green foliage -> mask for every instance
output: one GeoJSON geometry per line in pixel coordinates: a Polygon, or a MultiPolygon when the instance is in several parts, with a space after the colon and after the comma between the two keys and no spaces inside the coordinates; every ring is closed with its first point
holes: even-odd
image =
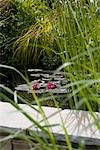
{"type": "MultiPolygon", "coordinates": [[[[54,1],[52,5],[52,9],[49,8],[45,1],[39,0],[1,0],[0,3],[0,49],[2,52],[3,57],[2,62],[6,64],[14,64],[16,63],[20,66],[33,66],[37,64],[42,61],[44,66],[48,68],[52,69],[53,64],[57,64],[60,56],[60,62],[61,60],[64,67],[60,67],[67,73],[66,80],[68,80],[66,87],[70,92],[67,96],[68,98],[64,99],[64,103],[69,102],[69,108],[89,110],[91,112],[98,110],[100,111],[100,61],[99,57],[100,55],[100,31],[99,8],[99,1],[90,2],[90,0],[73,1],[67,0],[62,0],[58,2],[54,1]],[[65,66],[64,64],[70,62],[71,65],[65,66]],[[43,59],[40,61],[41,57],[43,59]]],[[[39,126],[39,123],[35,122],[38,127],[42,128],[44,132],[48,135],[51,141],[55,146],[54,149],[57,149],[53,135],[52,135],[46,131],[45,132],[43,127],[39,126]]],[[[43,144],[44,141],[36,136],[41,144],[42,148],[47,149],[48,145],[43,144]]],[[[42,113],[41,107],[37,98],[33,92],[33,96],[42,113]]],[[[19,109],[17,105],[15,105],[10,98],[3,95],[3,97],[10,101],[13,105],[19,109]]],[[[6,88],[4,89],[13,96],[14,92],[6,88]]],[[[29,82],[25,79],[21,73],[17,71],[25,80],[29,85],[29,82]]],[[[19,96],[19,99],[25,102],[25,100],[19,96]]],[[[15,69],[7,66],[5,68],[15,69]]],[[[70,144],[69,142],[69,150],[70,148],[70,144]]],[[[29,107],[31,105],[28,103],[29,107]]],[[[28,115],[24,113],[24,115],[28,115]]],[[[67,133],[66,138],[67,140],[67,133]]]]}
{"type": "Polygon", "coordinates": [[[41,57],[41,53],[39,52],[43,51],[43,48],[39,47],[39,44],[44,41],[44,37],[46,37],[46,42],[49,43],[51,42],[52,44],[52,39],[51,39],[49,34],[47,33],[51,30],[51,26],[49,22],[46,14],[47,10],[47,6],[46,5],[43,1],[39,0],[38,1],[36,0],[35,1],[31,0],[20,1],[18,0],[10,0],[9,3],[9,7],[7,6],[7,12],[5,12],[5,8],[2,6],[6,4],[7,5],[8,5],[8,0],[5,0],[4,2],[3,0],[0,6],[1,10],[2,10],[0,15],[1,17],[1,22],[0,31],[2,35],[2,42],[0,47],[5,51],[8,58],[9,59],[5,59],[6,64],[11,64],[12,62],[10,61],[14,60],[13,65],[15,64],[16,66],[20,64],[19,63],[23,65],[21,66],[36,65],[39,60],[40,55],[41,57]],[[42,28],[42,32],[41,30],[42,28]],[[13,45],[14,43],[14,47],[13,45]],[[13,59],[12,57],[13,55],[13,59]]]}
{"type": "Polygon", "coordinates": [[[72,58],[76,56],[85,52],[87,53],[87,56],[84,56],[78,59],[77,60],[77,64],[81,62],[88,62],[90,67],[92,64],[92,68],[99,68],[94,66],[95,65],[93,64],[98,65],[98,62],[97,64],[93,63],[97,57],[97,55],[100,53],[96,52],[96,54],[91,54],[90,50],[88,49],[91,48],[98,47],[99,45],[99,38],[97,26],[96,9],[95,5],[91,4],[86,4],[86,1],[77,2],[76,4],[74,1],[73,5],[67,0],[66,3],[64,1],[62,4],[58,4],[56,8],[58,16],[57,27],[56,25],[52,33],[52,34],[56,41],[60,53],[62,53],[63,62],[72,60],[72,58]],[[89,59],[88,57],[89,55],[89,59]]]}
{"type": "MultiPolygon", "coordinates": [[[[100,71],[99,59],[100,51],[100,23],[99,18],[96,13],[98,8],[97,1],[90,3],[92,2],[85,0],[77,1],[71,1],[67,0],[58,2],[53,2],[51,10],[46,4],[46,3],[40,0],[36,0],[32,1],[32,0],[26,1],[28,0],[20,1],[16,0],[12,1],[10,0],[10,7],[12,8],[9,17],[11,22],[12,19],[12,26],[10,31],[8,26],[4,28],[7,29],[6,33],[10,35],[10,38],[13,44],[13,50],[10,43],[10,52],[13,52],[13,59],[16,60],[19,65],[28,66],[33,66],[37,65],[39,61],[43,63],[44,67],[46,65],[52,69],[53,64],[56,64],[62,60],[62,64],[68,62],[73,62],[73,65],[63,69],[69,74],[66,78],[68,78],[70,83],[87,80],[94,80],[99,79],[100,71]],[[57,57],[59,60],[59,56],[61,60],[57,61],[57,57]],[[40,61],[41,57],[43,59],[40,61]]],[[[84,101],[88,101],[88,99],[91,104],[91,108],[98,109],[98,104],[94,103],[94,99],[99,102],[99,83],[91,84],[83,86],[83,84],[74,85],[70,87],[71,94],[69,94],[69,99],[72,99],[70,106],[77,108],[77,102],[80,102],[80,99],[84,99],[84,101]]],[[[84,103],[83,101],[82,109],[86,109],[84,103]]],[[[2,37],[8,36],[6,34],[2,37]]]]}
{"type": "MultiPolygon", "coordinates": [[[[32,8],[28,8],[27,6],[27,10],[31,10],[31,15],[28,16],[30,16],[29,19],[32,18],[33,16],[33,22],[31,22],[31,25],[24,28],[23,32],[19,37],[14,44],[14,57],[15,57],[19,60],[21,64],[31,64],[33,65],[38,63],[40,58],[43,54],[44,53],[50,54],[53,47],[54,40],[51,36],[52,27],[51,23],[48,18],[49,12],[50,11],[51,11],[46,5],[44,2],[40,1],[39,2],[35,1],[30,1],[33,3],[30,5],[28,5],[32,8]],[[32,14],[32,17],[31,16],[32,14]]],[[[26,9],[24,8],[27,4],[27,1],[24,1],[24,2],[21,7],[21,8],[26,9]]],[[[55,16],[53,19],[55,23],[55,16]]],[[[26,13],[26,10],[25,11],[26,13]]]]}
{"type": "MultiPolygon", "coordinates": [[[[23,133],[26,133],[25,130],[20,130],[16,132],[16,130],[10,132],[9,130],[6,130],[5,133],[7,132],[8,133],[6,138],[1,138],[0,141],[1,142],[5,141],[6,143],[6,140],[15,138],[20,139],[22,139],[28,143],[30,147],[30,149],[32,148],[36,148],[36,147],[41,150],[59,150],[64,148],[65,149],[71,150],[73,149],[72,144],[69,137],[66,129],[66,125],[63,119],[58,105],[56,101],[52,95],[52,100],[53,100],[58,111],[58,115],[60,116],[61,122],[61,126],[65,134],[65,136],[66,142],[65,140],[66,147],[60,147],[58,144],[54,135],[50,129],[50,127],[55,126],[49,124],[48,119],[49,118],[56,114],[57,113],[55,113],[48,117],[47,118],[45,112],[43,111],[43,107],[41,107],[40,100],[35,94],[33,90],[32,94],[33,98],[37,105],[37,107],[34,107],[34,105],[32,105],[22,97],[18,94],[14,95],[16,94],[9,88],[5,86],[0,84],[0,88],[2,89],[0,92],[0,97],[7,101],[21,113],[30,121],[32,122],[35,127],[39,129],[38,131],[42,131],[42,137],[41,139],[41,134],[38,133],[40,132],[35,132],[30,128],[28,128],[26,129],[28,134],[27,135],[23,133]],[[12,99],[10,97],[11,94],[15,99],[15,97],[26,104],[29,108],[34,110],[41,115],[42,119],[42,125],[40,120],[40,122],[39,122],[27,112],[19,105],[12,99]],[[1,91],[4,90],[5,92],[5,94],[1,91]],[[8,93],[8,97],[7,95],[8,93]]],[[[86,87],[95,83],[100,83],[100,79],[96,79],[98,80],[85,80],[74,82],[70,84],[70,83],[66,85],[67,89],[69,87],[73,87],[71,86],[76,85],[83,84],[81,85],[83,86],[78,89],[72,91],[74,95],[77,91],[78,90],[81,92],[81,88],[85,87],[86,87]]],[[[97,130],[99,131],[100,129],[100,125],[99,120],[97,120],[96,114],[91,107],[91,104],[87,99],[86,103],[88,110],[90,113],[95,125],[97,126],[97,130]]],[[[0,65],[0,69],[1,68],[7,69],[7,71],[11,70],[14,71],[19,74],[22,79],[30,86],[31,86],[29,81],[28,80],[23,74],[13,67],[4,65],[0,65]]],[[[65,67],[68,67],[72,65],[73,64],[69,62],[65,64],[64,64],[56,70],[54,74],[55,74],[60,70],[65,67]]],[[[79,149],[84,150],[85,145],[84,144],[83,140],[81,141],[80,139],[79,148],[79,149]]],[[[77,105],[80,109],[80,107],[83,102],[83,100],[81,99],[79,104],[77,101],[77,105]]],[[[100,102],[95,99],[94,98],[94,102],[98,102],[99,106],[100,104],[100,102]]],[[[80,124],[78,123],[79,126],[75,126],[78,128],[76,129],[80,128],[80,124]]],[[[83,112],[83,116],[80,116],[85,118],[85,116],[83,112]]],[[[68,114],[69,117],[67,118],[70,118],[70,114],[68,114]]],[[[83,94],[85,98],[85,93],[83,93],[83,94]]],[[[74,120],[74,116],[73,114],[73,118],[74,120]]],[[[80,121],[81,123],[81,120],[77,120],[80,121]]],[[[72,112],[71,113],[72,115],[72,112]]]]}
{"type": "MultiPolygon", "coordinates": [[[[55,53],[55,56],[59,52],[60,57],[61,55],[62,62],[68,61],[77,55],[85,52],[88,54],[77,59],[77,64],[80,63],[85,62],[94,69],[99,67],[98,64],[97,55],[99,55],[99,52],[90,52],[89,48],[93,47],[93,48],[98,46],[100,42],[99,30],[100,24],[99,26],[99,21],[96,14],[97,10],[99,7],[99,3],[91,3],[90,1],[86,1],[76,2],[67,0],[58,2],[54,1],[52,3],[52,9],[49,8],[46,1],[38,0],[20,0],[22,1],[16,0],[6,0],[2,1],[3,5],[0,5],[3,10],[3,20],[1,20],[1,29],[2,39],[1,48],[6,50],[4,51],[9,54],[6,56],[9,58],[8,61],[12,60],[12,54],[14,60],[16,64],[21,64],[24,66],[32,66],[37,65],[41,57],[46,56],[49,58],[49,54],[52,58],[52,54],[55,53]],[[4,4],[6,3],[6,7],[7,11],[5,12],[4,4]],[[13,51],[12,49],[13,46],[13,51]]],[[[80,70],[82,69],[78,64],[76,69],[80,70]]]]}
{"type": "Polygon", "coordinates": [[[61,64],[62,63],[59,55],[52,54],[48,55],[44,54],[40,59],[40,66],[42,64],[42,66],[41,67],[45,69],[46,70],[50,69],[48,70],[54,70],[60,66],[61,64]]]}
{"type": "MultiPolygon", "coordinates": [[[[69,74],[68,76],[71,83],[83,80],[88,80],[93,79],[91,80],[99,79],[100,71],[99,59],[100,53],[100,42],[99,29],[98,31],[99,26],[96,14],[96,7],[95,3],[89,3],[91,2],[86,3],[84,0],[71,3],[69,0],[65,0],[67,1],[62,1],[62,3],[58,3],[56,7],[57,15],[58,13],[57,22],[57,26],[53,26],[52,34],[51,34],[54,38],[56,42],[59,51],[59,55],[61,56],[62,63],[69,62],[73,62],[73,65],[64,69],[69,74]]],[[[71,100],[71,106],[77,108],[77,103],[80,102],[80,99],[84,99],[86,103],[87,102],[91,103],[91,106],[94,110],[94,106],[95,104],[95,108],[99,106],[94,103],[94,99],[96,99],[96,101],[99,101],[99,92],[98,90],[100,87],[99,83],[95,83],[97,84],[92,84],[92,86],[86,84],[85,87],[81,84],[75,86],[74,84],[71,88],[72,92],[73,93],[69,94],[69,99],[73,99],[73,103],[71,100]]],[[[87,109],[85,104],[83,101],[83,104],[81,108],[87,109]]],[[[53,21],[52,24],[53,25],[53,21]]]]}
{"type": "MultiPolygon", "coordinates": [[[[31,128],[28,129],[27,127],[28,134],[29,132],[28,138],[25,134],[24,137],[22,132],[17,133],[19,134],[13,133],[8,133],[12,135],[11,138],[16,138],[23,139],[28,142],[29,142],[29,145],[34,148],[34,140],[36,143],[37,141],[39,145],[38,145],[40,149],[47,150],[53,148],[54,150],[58,150],[59,148],[55,137],[51,131],[49,123],[44,111],[37,97],[34,92],[33,90],[32,95],[37,105],[37,108],[36,108],[33,106],[22,97],[18,95],[16,95],[18,99],[25,103],[31,108],[39,113],[43,119],[44,125],[42,125],[36,120],[28,113],[23,109],[15,102],[8,96],[7,97],[7,93],[8,93],[14,96],[14,92],[10,89],[7,87],[0,84],[0,88],[7,92],[6,93],[5,95],[1,90],[0,93],[0,97],[1,97],[9,102],[19,111],[30,121],[35,125],[35,127],[39,129],[42,133],[44,135],[42,139],[38,132],[34,132],[31,128]]],[[[10,70],[14,71],[19,74],[22,79],[30,86],[31,86],[30,83],[26,77],[19,71],[13,67],[5,65],[0,65],[0,68],[10,69],[10,70]]],[[[67,134],[67,132],[64,126],[64,124],[62,121],[62,128],[64,131],[66,139],[66,143],[69,150],[71,150],[71,143],[67,134]]],[[[60,116],[60,113],[59,109],[58,107],[58,112],[60,116]]]]}

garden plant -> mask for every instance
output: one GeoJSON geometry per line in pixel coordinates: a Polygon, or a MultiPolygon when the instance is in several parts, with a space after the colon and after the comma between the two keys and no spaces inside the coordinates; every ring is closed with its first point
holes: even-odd
{"type": "MultiPolygon", "coordinates": [[[[3,79],[7,77],[9,71],[14,73],[20,77],[15,81],[16,83],[22,80],[32,88],[28,76],[21,73],[23,69],[26,74],[26,69],[33,68],[41,68],[55,71],[53,75],[61,71],[65,72],[66,83],[65,88],[69,91],[66,97],[60,103],[66,105],[71,109],[89,111],[91,114],[97,126],[97,130],[100,130],[100,123],[95,116],[95,112],[100,112],[100,4],[99,0],[49,0],[0,0],[0,51],[1,63],[0,68],[1,72],[0,75],[3,79]]],[[[0,142],[1,142],[10,138],[15,138],[24,139],[29,144],[30,148],[47,150],[52,149],[56,150],[60,149],[59,144],[50,130],[50,127],[43,111],[41,104],[41,100],[36,95],[33,90],[32,94],[31,101],[28,101],[19,94],[15,95],[15,86],[11,89],[9,84],[3,82],[4,85],[0,84],[1,92],[0,90],[0,95],[2,99],[10,103],[27,117],[38,128],[45,134],[44,138],[41,138],[38,134],[31,130],[27,129],[29,134],[25,135],[20,131],[17,135],[15,132],[11,132],[7,139],[1,139],[0,142]],[[30,107],[34,109],[32,104],[35,102],[39,109],[39,113],[43,116],[46,127],[41,126],[39,122],[38,122],[23,110],[20,107],[12,97],[17,97],[21,102],[26,104],[30,107]]],[[[62,127],[65,133],[66,145],[68,146],[63,148],[67,149],[72,150],[72,145],[62,119],[62,127]]],[[[55,107],[59,110],[60,105],[57,102],[56,98],[52,95],[50,95],[55,107]]],[[[85,149],[83,143],[79,143],[79,150],[85,149]]],[[[46,98],[42,100],[46,103],[46,98]]]]}

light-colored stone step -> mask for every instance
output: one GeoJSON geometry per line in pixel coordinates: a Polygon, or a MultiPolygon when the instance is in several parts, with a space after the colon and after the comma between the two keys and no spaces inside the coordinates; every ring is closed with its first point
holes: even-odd
{"type": "MultiPolygon", "coordinates": [[[[81,138],[85,139],[86,138],[89,143],[89,144],[93,144],[93,140],[94,142],[94,144],[98,144],[100,147],[99,139],[100,141],[100,129],[97,129],[97,127],[93,118],[88,111],[80,111],[67,109],[63,110],[59,109],[61,110],[58,112],[58,110],[57,108],[49,107],[42,106],[43,109],[45,114],[48,119],[49,124],[52,125],[56,124],[58,126],[53,126],[52,128],[52,132],[56,135],[63,135],[59,137],[62,139],[63,139],[64,135],[65,134],[63,129],[62,128],[62,123],[60,115],[61,113],[61,115],[66,129],[68,133],[68,135],[73,137],[72,139],[75,140],[74,137],[81,138]],[[59,113],[60,112],[60,114],[59,113]]],[[[25,129],[30,128],[34,130],[35,131],[40,130],[36,128],[32,122],[28,120],[25,116],[10,104],[5,102],[0,102],[0,127],[5,127],[13,129],[25,129]]],[[[25,104],[19,104],[19,106],[37,121],[40,122],[41,125],[45,125],[42,115],[40,114],[35,110],[25,104]]],[[[99,112],[95,112],[94,114],[96,118],[96,123],[98,120],[100,124],[100,114],[99,112]]],[[[34,107],[38,110],[38,106],[35,105],[34,107]]]]}

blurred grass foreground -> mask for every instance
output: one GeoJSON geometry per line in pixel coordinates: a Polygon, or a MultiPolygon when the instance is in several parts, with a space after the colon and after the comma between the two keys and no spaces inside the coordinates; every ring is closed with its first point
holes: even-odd
{"type": "MultiPolygon", "coordinates": [[[[0,78],[1,82],[0,87],[0,94],[1,100],[4,104],[9,103],[28,119],[31,121],[33,126],[40,129],[44,135],[42,137],[31,129],[28,128],[19,130],[9,130],[8,128],[4,130],[1,127],[0,134],[2,130],[6,136],[0,139],[0,150],[9,150],[7,148],[3,149],[6,142],[10,139],[21,139],[25,141],[29,145],[28,149],[33,150],[51,150],[66,149],[71,150],[73,149],[73,145],[69,135],[66,129],[66,125],[60,112],[61,108],[67,109],[71,111],[73,110],[79,112],[82,110],[85,120],[86,116],[84,113],[85,112],[89,113],[92,118],[93,122],[89,124],[87,128],[90,128],[94,124],[98,133],[100,133],[100,62],[100,0],[33,0],[0,0],[0,62],[1,60],[0,69],[0,78]],[[51,93],[42,97],[38,97],[33,89],[31,93],[32,94],[16,92],[14,88],[21,84],[27,84],[28,87],[32,88],[32,77],[30,77],[27,70],[31,68],[35,69],[37,68],[45,70],[48,74],[48,70],[52,71],[52,76],[54,76],[58,73],[62,71],[64,73],[64,77],[66,81],[64,87],[68,92],[63,99],[64,94],[62,93],[61,97],[58,96],[57,98],[51,93]],[[64,134],[65,142],[67,146],[59,147],[59,142],[58,144],[55,137],[52,132],[42,105],[50,106],[49,104],[51,100],[53,101],[53,105],[59,114],[61,120],[61,124],[64,134]],[[22,109],[20,106],[26,104],[32,109],[37,111],[41,115],[43,119],[44,125],[43,125],[26,111],[24,107],[22,109]],[[20,100],[19,101],[24,104],[18,104],[16,100],[20,100]],[[47,101],[48,97],[51,99],[50,101],[47,101]],[[37,105],[36,109],[33,104],[37,105]]],[[[82,150],[89,149],[85,142],[84,138],[82,138],[81,142],[77,142],[78,145],[76,149],[82,150]]],[[[82,117],[80,118],[78,124],[80,127],[82,117]]],[[[0,117],[2,118],[4,114],[0,113],[0,117]]],[[[72,123],[70,121],[69,125],[70,127],[72,123]]],[[[94,141],[91,143],[96,145],[94,141]]],[[[92,149],[95,150],[92,144],[92,149]]],[[[19,120],[13,120],[16,122],[19,120]]],[[[100,147],[96,147],[98,150],[100,147]]],[[[51,77],[49,81],[51,81],[51,77]]],[[[87,137],[88,140],[88,134],[87,137]]]]}

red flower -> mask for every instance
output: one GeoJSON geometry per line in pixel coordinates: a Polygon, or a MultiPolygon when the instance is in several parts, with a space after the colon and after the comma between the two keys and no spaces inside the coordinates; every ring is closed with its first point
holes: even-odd
{"type": "Polygon", "coordinates": [[[51,89],[55,89],[56,88],[56,84],[52,82],[49,82],[47,85],[47,90],[51,89]]]}
{"type": "Polygon", "coordinates": [[[35,82],[37,83],[33,83],[32,88],[34,90],[39,90],[40,88],[40,87],[39,83],[35,82]]]}

